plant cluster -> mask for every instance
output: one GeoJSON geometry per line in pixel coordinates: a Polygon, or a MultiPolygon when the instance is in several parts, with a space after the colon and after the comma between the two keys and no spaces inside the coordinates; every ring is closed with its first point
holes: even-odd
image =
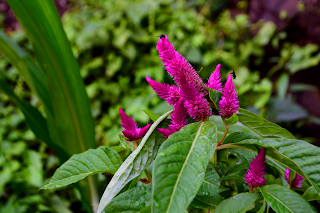
{"type": "Polygon", "coordinates": [[[174,213],[195,212],[268,212],[270,207],[277,213],[288,212],[316,212],[315,208],[308,202],[319,198],[319,171],[320,149],[306,142],[297,139],[285,129],[239,107],[239,103],[231,72],[222,88],[219,64],[208,79],[208,83],[204,83],[192,66],[176,50],[169,41],[167,35],[160,35],[157,48],[165,68],[177,85],[170,85],[157,82],[146,76],[146,79],[157,94],[168,103],[173,105],[173,109],[161,116],[145,111],[155,123],[141,128],[123,110],[119,109],[123,129],[122,142],[122,147],[102,147],[74,155],[58,169],[44,189],[57,188],[74,183],[92,174],[104,172],[114,174],[103,194],[96,212],[150,212],[157,213],[170,212],[174,213]],[[123,162],[118,152],[126,149],[132,149],[132,152],[123,162]],[[135,148],[129,148],[128,143],[133,143],[135,148]]]}
{"type": "MultiPolygon", "coordinates": [[[[249,167],[250,159],[262,146],[258,145],[251,149],[228,149],[228,156],[225,149],[219,150],[227,141],[234,132],[244,132],[257,137],[285,137],[276,130],[282,130],[249,112],[238,109],[239,122],[246,123],[243,119],[254,117],[259,125],[275,131],[255,133],[249,123],[247,128],[239,123],[228,126],[228,132],[218,114],[221,87],[231,71],[235,70],[237,77],[232,83],[237,87],[237,94],[243,108],[255,106],[255,112],[277,122],[294,120],[307,117],[305,110],[288,100],[287,92],[313,88],[305,85],[289,85],[290,75],[319,63],[318,47],[310,44],[303,47],[288,43],[281,45],[287,36],[284,32],[276,33],[274,23],[251,23],[245,13],[231,17],[229,10],[223,9],[223,4],[209,1],[156,1],[140,0],[133,3],[124,0],[114,1],[71,1],[69,11],[62,17],[63,25],[52,1],[21,1],[7,0],[24,31],[0,32],[0,170],[0,212],[62,212],[78,212],[80,208],[90,212],[90,203],[96,206],[101,190],[127,157],[137,160],[136,167],[150,165],[146,170],[126,172],[136,178],[122,188],[121,193],[135,186],[145,187],[141,181],[151,183],[152,163],[161,142],[181,132],[207,114],[217,127],[217,142],[222,142],[207,169],[204,181],[210,182],[210,172],[216,169],[221,180],[215,181],[228,189],[220,194],[223,198],[250,190],[238,180],[245,172],[244,163],[249,167]],[[185,97],[174,109],[171,118],[149,127],[144,140],[136,140],[142,147],[127,142],[131,133],[137,137],[146,133],[135,125],[120,137],[121,146],[115,146],[119,144],[118,134],[121,130],[119,111],[120,107],[140,125],[149,121],[149,116],[155,123],[160,115],[171,109],[167,103],[176,101],[158,94],[168,102],[161,102],[147,82],[174,82],[165,73],[155,46],[156,36],[167,31],[171,42],[198,71],[201,78],[210,78],[202,84],[193,83],[205,88],[200,95],[190,87],[188,79],[185,87],[165,85],[170,94],[176,92],[185,97]],[[73,155],[97,147],[96,144],[108,146],[87,153],[105,152],[111,158],[112,166],[107,158],[93,171],[87,171],[91,174],[99,173],[98,178],[89,177],[63,190],[38,190],[52,175],[55,169],[73,155]],[[260,80],[259,72],[254,70],[256,65],[269,64],[269,60],[264,57],[264,49],[271,45],[276,54],[272,59],[276,64],[267,77],[260,80]],[[274,84],[269,78],[274,72],[287,71],[274,84]],[[203,110],[201,115],[191,106],[197,102],[203,110]],[[272,93],[278,94],[279,99],[268,102],[272,93]],[[227,175],[234,175],[232,180],[222,180],[227,175]],[[249,152],[244,159],[238,153],[249,152]],[[210,74],[215,69],[223,71],[219,77],[219,72],[210,74]],[[236,167],[237,159],[241,159],[241,166],[236,167]],[[157,144],[151,145],[153,138],[157,144]],[[230,170],[234,165],[236,171],[230,170]],[[224,133],[226,138],[221,141],[224,133]],[[190,98],[188,92],[193,94],[190,98]]],[[[267,173],[280,178],[285,175],[267,164],[267,173]]],[[[197,193],[192,205],[202,196],[206,196],[210,191],[205,188],[197,193]]],[[[305,196],[312,200],[319,200],[311,187],[305,196]]],[[[132,194],[139,196],[138,187],[132,194]]],[[[96,157],[91,162],[101,162],[96,157]]],[[[162,88],[163,83],[154,83],[162,88]]],[[[82,158],[73,157],[76,162],[82,158]]],[[[267,175],[267,182],[272,177],[267,175]]],[[[283,149],[278,147],[282,154],[283,149]]]]}

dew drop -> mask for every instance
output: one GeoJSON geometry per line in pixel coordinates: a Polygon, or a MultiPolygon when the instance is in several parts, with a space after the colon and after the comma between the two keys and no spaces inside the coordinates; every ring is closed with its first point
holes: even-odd
{"type": "Polygon", "coordinates": [[[166,156],[167,153],[165,152],[161,152],[157,155],[162,156],[166,156]]]}
{"type": "Polygon", "coordinates": [[[153,202],[155,207],[158,208],[160,207],[160,203],[158,201],[154,200],[154,202],[153,202]]]}
{"type": "Polygon", "coordinates": [[[201,195],[205,196],[209,196],[211,194],[209,192],[205,191],[201,193],[203,194],[201,195]]]}

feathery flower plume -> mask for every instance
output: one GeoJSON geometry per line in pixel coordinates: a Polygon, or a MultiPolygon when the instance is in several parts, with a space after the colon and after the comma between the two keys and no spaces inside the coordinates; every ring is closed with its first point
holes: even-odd
{"type": "Polygon", "coordinates": [[[181,96],[185,99],[184,104],[184,105],[187,111],[190,116],[191,117],[197,121],[203,120],[212,115],[212,111],[207,100],[203,97],[203,95],[199,92],[187,81],[183,75],[181,75],[180,78],[181,88],[180,86],[181,96]]]}
{"type": "Polygon", "coordinates": [[[159,52],[159,56],[162,60],[163,63],[168,73],[171,75],[178,86],[181,86],[180,78],[180,74],[183,74],[188,82],[190,82],[193,87],[204,96],[208,94],[208,93],[205,87],[201,84],[202,80],[193,67],[189,64],[187,60],[181,56],[171,44],[168,39],[167,35],[161,35],[156,47],[159,52]]]}
{"type": "Polygon", "coordinates": [[[171,115],[171,124],[167,127],[169,127],[168,129],[162,128],[158,128],[158,129],[162,134],[165,138],[167,138],[172,134],[178,131],[187,124],[187,113],[185,108],[184,107],[184,100],[185,99],[181,98],[174,107],[173,113],[171,115]]]}
{"type": "Polygon", "coordinates": [[[177,103],[181,96],[180,95],[180,90],[177,86],[165,84],[166,83],[160,83],[155,81],[148,77],[146,77],[146,79],[155,92],[170,105],[174,105],[177,103]]]}
{"type": "MultiPolygon", "coordinates": [[[[296,174],[296,175],[294,179],[291,184],[291,188],[300,188],[302,187],[302,183],[304,180],[304,178],[297,173],[296,174]]],[[[285,177],[286,180],[290,185],[289,180],[289,173],[290,171],[288,167],[286,170],[285,177]]]]}
{"type": "Polygon", "coordinates": [[[224,117],[229,118],[235,113],[238,113],[239,105],[239,103],[236,90],[234,85],[233,84],[232,80],[232,76],[231,73],[228,77],[223,90],[221,99],[219,102],[219,107],[220,111],[219,114],[224,117]]]}
{"type": "Polygon", "coordinates": [[[215,71],[211,74],[208,80],[208,84],[206,84],[206,86],[212,89],[216,90],[220,92],[222,92],[222,88],[221,77],[220,72],[221,64],[218,64],[216,67],[215,71]]]}
{"type": "Polygon", "coordinates": [[[149,124],[146,126],[142,128],[138,128],[138,127],[135,121],[130,117],[120,108],[119,107],[119,111],[121,120],[121,124],[124,129],[122,132],[128,143],[129,142],[136,141],[144,136],[148,130],[151,124],[149,124]]]}
{"type": "Polygon", "coordinates": [[[260,151],[253,159],[250,165],[249,164],[250,168],[251,169],[247,168],[247,172],[244,177],[244,181],[248,184],[249,187],[256,187],[265,185],[265,181],[266,181],[265,177],[262,177],[267,173],[265,172],[266,166],[265,158],[266,152],[266,148],[264,148],[260,150],[260,151]]]}

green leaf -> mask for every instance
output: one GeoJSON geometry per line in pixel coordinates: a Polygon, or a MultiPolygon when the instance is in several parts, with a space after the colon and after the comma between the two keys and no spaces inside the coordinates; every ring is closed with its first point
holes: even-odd
{"type": "Polygon", "coordinates": [[[266,201],[275,212],[280,213],[304,213],[308,212],[312,213],[316,213],[315,209],[300,195],[292,190],[289,189],[285,187],[278,185],[274,184],[276,185],[267,185],[260,188],[262,194],[266,201]]]}
{"type": "Polygon", "coordinates": [[[210,89],[208,89],[209,91],[209,96],[214,105],[217,110],[219,110],[218,104],[221,98],[222,94],[222,93],[216,90],[208,88],[210,89]]]}
{"type": "Polygon", "coordinates": [[[196,195],[202,183],[208,163],[214,153],[217,141],[217,130],[215,124],[211,121],[193,123],[183,127],[180,131],[173,134],[162,144],[159,150],[159,153],[154,163],[153,194],[152,212],[156,213],[173,212],[171,213],[183,212],[188,206],[196,195]]]}
{"type": "Polygon", "coordinates": [[[61,20],[53,1],[32,0],[34,1],[13,0],[7,1],[13,11],[31,43],[39,66],[46,76],[48,87],[49,95],[52,105],[52,113],[47,113],[47,119],[50,136],[53,142],[65,150],[70,155],[83,152],[91,148],[95,148],[94,122],[91,113],[89,102],[80,73],[78,64],[72,53],[70,45],[62,26],[61,20]]]}
{"type": "Polygon", "coordinates": [[[295,138],[290,132],[283,128],[260,117],[244,109],[240,108],[239,111],[238,115],[239,121],[240,122],[262,137],[265,138],[273,138],[277,137],[289,139],[295,139],[295,138]]]}
{"type": "Polygon", "coordinates": [[[266,146],[267,150],[267,162],[272,164],[275,167],[283,174],[287,167],[291,170],[297,173],[303,177],[312,185],[320,195],[320,176],[317,174],[320,174],[320,164],[319,166],[320,158],[320,148],[303,141],[298,140],[294,140],[284,139],[276,138],[278,139],[269,139],[257,140],[251,139],[232,144],[226,144],[222,146],[244,149],[254,151],[258,148],[261,149],[266,146]]]}
{"type": "Polygon", "coordinates": [[[237,123],[238,122],[238,118],[237,114],[233,114],[230,118],[226,118],[225,120],[225,124],[227,125],[231,125],[237,123]]]}
{"type": "Polygon", "coordinates": [[[141,174],[153,160],[156,157],[160,137],[160,133],[157,131],[155,131],[158,126],[161,126],[162,121],[166,120],[166,117],[170,115],[172,111],[169,111],[160,117],[156,122],[152,124],[148,131],[141,141],[139,145],[127,158],[117,171],[110,182],[105,190],[103,195],[100,201],[97,213],[101,213],[108,204],[120,191],[126,184],[141,174]]]}
{"type": "Polygon", "coordinates": [[[0,48],[2,53],[10,62],[14,66],[15,66],[20,75],[24,78],[26,82],[33,92],[35,92],[41,101],[48,110],[48,111],[52,112],[51,100],[50,100],[47,82],[46,75],[33,60],[32,57],[19,47],[16,43],[6,36],[6,34],[2,31],[0,31],[0,48]]]}
{"type": "Polygon", "coordinates": [[[232,197],[221,202],[218,206],[214,211],[216,213],[228,213],[226,212],[235,213],[244,213],[249,210],[253,209],[255,205],[254,206],[255,201],[259,199],[261,197],[259,193],[241,193],[232,197]]]}
{"type": "Polygon", "coordinates": [[[264,200],[263,204],[257,213],[265,213],[266,208],[267,206],[267,204],[264,200]]]}
{"type": "Polygon", "coordinates": [[[128,143],[125,139],[123,135],[119,134],[119,140],[121,145],[126,149],[134,149],[134,147],[133,143],[128,143]]]}
{"type": "Polygon", "coordinates": [[[151,199],[152,187],[150,183],[149,185],[137,187],[130,189],[123,193],[119,195],[115,198],[107,205],[105,209],[105,213],[126,213],[131,212],[129,213],[139,212],[142,210],[151,206],[151,199]]]}
{"type": "Polygon", "coordinates": [[[44,142],[49,146],[53,148],[57,153],[61,161],[62,160],[67,160],[68,156],[66,152],[60,147],[53,143],[49,135],[48,129],[47,126],[47,122],[46,120],[39,111],[30,104],[22,99],[21,99],[15,95],[9,86],[4,80],[0,78],[0,90],[1,90],[12,99],[12,101],[16,103],[25,116],[26,122],[30,129],[33,131],[37,138],[41,139],[44,142]]]}
{"type": "Polygon", "coordinates": [[[220,181],[218,180],[219,176],[218,175],[215,171],[213,167],[209,164],[207,167],[204,179],[202,184],[196,196],[192,202],[191,205],[198,208],[213,208],[215,207],[223,200],[221,195],[219,193],[226,190],[224,188],[220,186],[220,181]]]}
{"type": "MultiPolygon", "coordinates": [[[[160,116],[161,115],[158,115],[152,112],[147,110],[143,110],[149,117],[154,123],[160,116]]],[[[165,119],[163,126],[165,126],[165,127],[169,125],[170,123],[171,122],[167,119],[165,119]]]]}
{"type": "Polygon", "coordinates": [[[308,188],[302,196],[304,197],[304,199],[308,200],[306,201],[320,200],[320,198],[319,193],[315,190],[316,189],[312,186],[308,188]]]}
{"type": "Polygon", "coordinates": [[[116,151],[108,147],[100,147],[97,149],[90,149],[83,153],[73,155],[72,157],[58,168],[51,179],[50,178],[49,183],[42,187],[42,189],[51,189],[58,188],[69,185],[83,179],[88,176],[99,173],[110,173],[114,174],[123,162],[121,158],[116,151]]]}

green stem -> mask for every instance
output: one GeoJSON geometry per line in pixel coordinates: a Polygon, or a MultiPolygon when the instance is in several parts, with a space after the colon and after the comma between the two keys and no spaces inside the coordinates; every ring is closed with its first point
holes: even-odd
{"type": "Polygon", "coordinates": [[[89,176],[88,179],[89,186],[91,195],[91,202],[92,208],[94,213],[97,212],[98,207],[99,203],[98,195],[96,187],[94,181],[93,176],[89,176]]]}

